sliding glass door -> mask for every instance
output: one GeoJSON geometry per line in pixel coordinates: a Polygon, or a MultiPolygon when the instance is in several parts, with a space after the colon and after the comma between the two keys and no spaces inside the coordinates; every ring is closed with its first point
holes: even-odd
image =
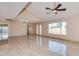
{"type": "Polygon", "coordinates": [[[0,40],[7,40],[8,38],[8,24],[0,24],[0,40]]]}

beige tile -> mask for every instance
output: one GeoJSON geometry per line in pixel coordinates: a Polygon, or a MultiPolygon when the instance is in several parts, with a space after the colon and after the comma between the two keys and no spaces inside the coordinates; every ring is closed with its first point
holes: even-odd
{"type": "Polygon", "coordinates": [[[62,56],[67,55],[74,55],[75,57],[75,55],[79,56],[79,46],[78,48],[79,44],[74,42],[74,43],[66,41],[63,41],[61,40],[48,38],[36,36],[30,36],[26,37],[22,36],[23,37],[19,37],[9,38],[7,43],[3,44],[5,43],[1,44],[0,45],[0,55],[5,56],[9,56],[7,55],[12,56],[59,56],[57,55],[61,56],[62,54],[62,56]]]}

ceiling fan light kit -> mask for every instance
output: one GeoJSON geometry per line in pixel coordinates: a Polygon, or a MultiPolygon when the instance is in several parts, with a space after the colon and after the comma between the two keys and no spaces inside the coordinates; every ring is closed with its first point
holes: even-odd
{"type": "Polygon", "coordinates": [[[58,11],[54,10],[53,13],[54,11],[54,13],[58,11]]]}

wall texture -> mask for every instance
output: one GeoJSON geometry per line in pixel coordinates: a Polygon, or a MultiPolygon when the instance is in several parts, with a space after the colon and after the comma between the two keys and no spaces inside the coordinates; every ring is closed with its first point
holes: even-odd
{"type": "Polygon", "coordinates": [[[11,21],[8,23],[9,31],[9,36],[18,36],[27,35],[27,25],[23,25],[25,24],[23,22],[11,21]]]}
{"type": "Polygon", "coordinates": [[[31,23],[26,23],[26,25],[23,24],[25,23],[18,21],[11,21],[8,23],[9,27],[9,34],[10,38],[12,36],[22,36],[26,35],[27,37],[27,32],[28,28],[27,30],[28,26],[29,24],[30,26],[30,31],[29,29],[30,33],[31,34],[35,34],[35,24],[31,23]]]}
{"type": "MultiPolygon", "coordinates": [[[[60,19],[54,20],[48,22],[44,22],[40,23],[42,26],[42,35],[47,36],[60,38],[67,39],[65,40],[78,41],[79,43],[79,16],[71,16],[69,17],[60,19]],[[66,21],[67,23],[67,35],[66,36],[58,35],[49,34],[48,31],[48,24],[55,22],[63,22],[61,21],[66,21]]],[[[10,21],[5,23],[8,23],[9,27],[9,36],[20,36],[27,35],[27,24],[25,27],[23,22],[13,21],[10,21]]],[[[30,22],[31,30],[31,34],[36,34],[36,24],[31,24],[30,22]]]]}
{"type": "Polygon", "coordinates": [[[42,35],[47,36],[53,37],[62,38],[68,40],[75,41],[79,41],[79,16],[72,16],[70,17],[64,18],[56,20],[54,20],[47,22],[41,23],[42,27],[42,35]],[[49,23],[58,22],[63,22],[61,21],[66,21],[67,23],[67,35],[66,36],[58,35],[49,34],[48,31],[48,25],[49,23]]]}

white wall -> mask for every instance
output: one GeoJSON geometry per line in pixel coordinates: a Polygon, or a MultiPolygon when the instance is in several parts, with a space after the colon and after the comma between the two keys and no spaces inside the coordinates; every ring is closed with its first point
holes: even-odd
{"type": "Polygon", "coordinates": [[[27,29],[28,27],[26,26],[30,25],[31,29],[30,28],[31,32],[30,34],[35,34],[35,24],[31,23],[26,23],[26,25],[23,24],[25,23],[18,21],[11,21],[7,24],[9,24],[9,37],[14,36],[22,36],[26,35],[27,37],[27,29]]]}
{"type": "Polygon", "coordinates": [[[79,16],[73,16],[75,17],[70,17],[67,19],[68,25],[68,37],[67,35],[68,39],[75,41],[79,41],[79,16]]]}
{"type": "Polygon", "coordinates": [[[8,23],[9,27],[9,36],[20,36],[27,35],[27,25],[23,25],[25,24],[23,22],[15,21],[11,21],[8,23]]]}
{"type": "Polygon", "coordinates": [[[68,40],[75,41],[79,41],[79,16],[73,16],[69,17],[56,20],[54,20],[47,22],[41,23],[42,25],[42,35],[54,37],[62,38],[68,40]],[[66,21],[67,23],[67,35],[65,36],[57,35],[49,34],[48,31],[48,24],[50,23],[57,22],[61,22],[62,21],[66,21]]]}

